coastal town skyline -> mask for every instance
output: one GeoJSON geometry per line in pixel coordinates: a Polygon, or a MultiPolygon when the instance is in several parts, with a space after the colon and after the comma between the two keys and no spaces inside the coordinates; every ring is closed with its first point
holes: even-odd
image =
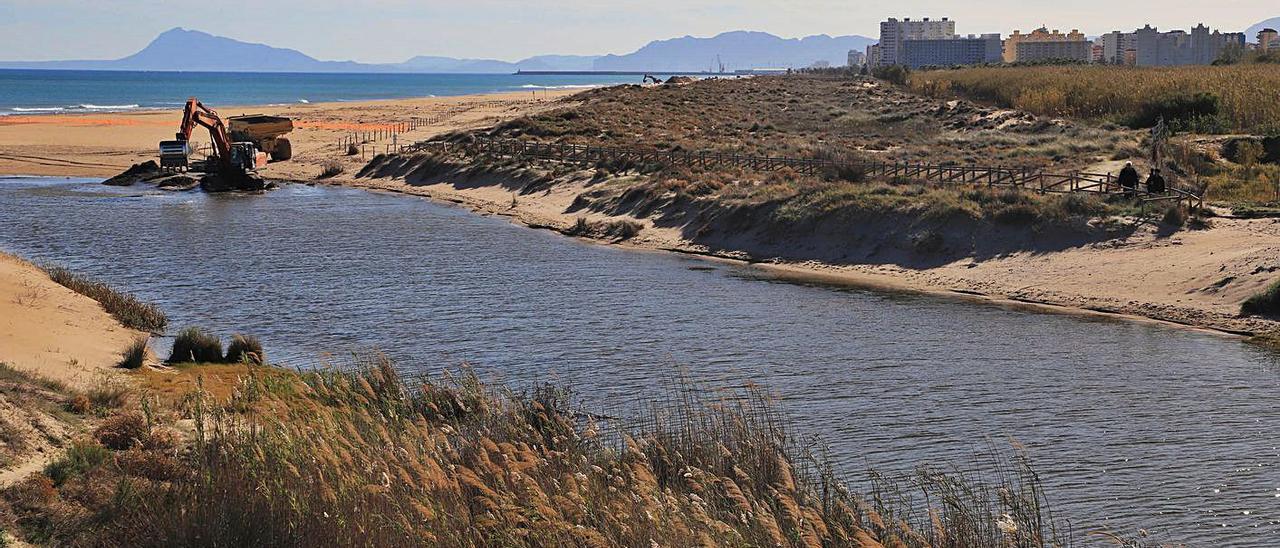
{"type": "Polygon", "coordinates": [[[890,7],[878,4],[856,5],[828,1],[794,2],[781,6],[766,2],[684,2],[656,9],[654,3],[626,2],[604,6],[575,1],[549,2],[533,8],[506,0],[482,0],[460,7],[453,5],[424,5],[397,0],[366,1],[357,8],[333,2],[277,2],[254,7],[254,17],[212,18],[199,10],[173,10],[151,0],[128,0],[92,5],[63,1],[0,0],[1,60],[112,59],[131,53],[168,28],[185,26],[236,39],[302,50],[322,59],[377,63],[402,61],[407,54],[514,60],[538,54],[593,55],[630,52],[652,41],[689,35],[710,36],[733,30],[756,30],[791,38],[823,34],[877,37],[879,23],[888,17],[948,17],[958,21],[960,34],[1029,32],[1041,26],[1078,30],[1090,36],[1136,29],[1149,24],[1162,30],[1187,30],[1199,23],[1229,31],[1242,31],[1261,20],[1276,16],[1267,3],[1256,1],[1227,1],[1211,14],[1194,2],[1141,3],[1121,6],[1089,0],[1068,13],[1057,3],[1000,2],[960,9],[952,3],[933,1],[900,2],[890,7]],[[1091,6],[1105,13],[1105,17],[1074,17],[1091,6]]]}

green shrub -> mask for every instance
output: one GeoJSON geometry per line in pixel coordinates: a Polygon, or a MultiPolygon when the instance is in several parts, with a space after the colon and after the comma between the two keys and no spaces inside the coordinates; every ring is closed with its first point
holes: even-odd
{"type": "Polygon", "coordinates": [[[1209,123],[1220,114],[1221,100],[1215,93],[1199,92],[1193,94],[1179,93],[1168,95],[1142,103],[1127,123],[1134,129],[1154,127],[1161,118],[1174,129],[1189,129],[1209,123]]]}
{"type": "Polygon", "coordinates": [[[174,340],[173,347],[168,362],[172,364],[179,363],[215,363],[222,362],[224,358],[221,342],[217,336],[206,333],[200,329],[195,327],[182,330],[174,340]]]}
{"type": "Polygon", "coordinates": [[[1040,213],[1033,204],[1025,203],[1018,203],[1016,204],[1008,204],[995,210],[992,216],[995,221],[999,223],[1013,225],[1028,225],[1034,223],[1040,219],[1040,213]]]}
{"type": "Polygon", "coordinates": [[[259,339],[253,336],[237,334],[233,336],[227,348],[226,355],[226,361],[229,363],[240,363],[258,365],[262,365],[266,363],[265,352],[259,339]]]}
{"type": "Polygon", "coordinates": [[[90,440],[77,440],[72,443],[63,456],[49,463],[45,468],[44,473],[53,481],[55,485],[60,486],[71,478],[81,475],[108,462],[111,458],[110,450],[94,441],[90,440]]]}
{"type": "Polygon", "coordinates": [[[147,358],[150,353],[149,338],[145,337],[139,337],[127,348],[121,362],[117,366],[126,369],[139,369],[144,365],[147,358]]]}
{"type": "Polygon", "coordinates": [[[910,76],[910,69],[904,66],[898,65],[878,67],[872,70],[872,75],[877,78],[898,85],[906,85],[910,76]]]}
{"type": "Polygon", "coordinates": [[[822,176],[826,181],[861,182],[867,178],[863,160],[852,152],[830,148],[823,148],[818,151],[815,158],[829,162],[823,167],[822,176]]]}
{"type": "Polygon", "coordinates": [[[1275,317],[1280,316],[1280,281],[1277,281],[1264,291],[1251,297],[1242,304],[1241,311],[1242,315],[1263,316],[1268,316],[1275,317]]]}

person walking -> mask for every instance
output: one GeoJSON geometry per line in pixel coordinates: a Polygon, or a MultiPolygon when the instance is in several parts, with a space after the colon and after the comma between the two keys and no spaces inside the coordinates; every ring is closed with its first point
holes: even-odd
{"type": "Polygon", "coordinates": [[[1131,195],[1138,186],[1140,181],[1139,174],[1131,162],[1126,162],[1125,166],[1121,171],[1118,177],[1117,181],[1121,187],[1125,190],[1126,195],[1131,195]]]}
{"type": "Polygon", "coordinates": [[[1153,169],[1146,183],[1147,192],[1151,194],[1163,194],[1166,192],[1167,186],[1166,182],[1158,168],[1153,168],[1153,169]]]}

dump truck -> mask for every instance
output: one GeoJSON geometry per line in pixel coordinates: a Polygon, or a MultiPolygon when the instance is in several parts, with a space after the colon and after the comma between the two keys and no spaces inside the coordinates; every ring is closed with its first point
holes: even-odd
{"type": "Polygon", "coordinates": [[[285,117],[258,115],[231,117],[225,122],[215,111],[205,106],[197,98],[193,97],[187,101],[182,122],[174,140],[159,142],[160,166],[167,169],[187,169],[192,167],[190,159],[193,152],[190,141],[196,126],[204,127],[209,131],[212,143],[212,157],[210,162],[220,173],[251,172],[271,161],[284,161],[292,158],[291,142],[285,137],[294,127],[291,119],[285,117]]]}
{"type": "Polygon", "coordinates": [[[288,160],[292,158],[291,141],[283,136],[293,131],[294,127],[292,119],[285,117],[256,114],[232,117],[228,119],[230,135],[233,141],[253,143],[257,149],[269,155],[271,161],[279,162],[288,160]]]}

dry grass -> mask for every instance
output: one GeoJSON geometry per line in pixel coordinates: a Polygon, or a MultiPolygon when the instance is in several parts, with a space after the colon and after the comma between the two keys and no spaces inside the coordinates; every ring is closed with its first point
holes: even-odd
{"type": "Polygon", "coordinates": [[[1244,64],[1229,66],[1199,66],[1146,68],[1098,66],[990,67],[923,72],[912,74],[910,84],[912,89],[934,97],[958,96],[1042,115],[1122,122],[1128,121],[1157,102],[1172,98],[1208,94],[1218,99],[1222,124],[1219,130],[1232,132],[1271,133],[1280,132],[1280,101],[1276,100],[1275,90],[1280,88],[1280,67],[1264,64],[1244,64]]]}
{"type": "Polygon", "coordinates": [[[374,355],[357,371],[287,374],[251,367],[225,403],[198,392],[182,408],[197,430],[187,456],[179,458],[164,413],[126,413],[98,430],[98,439],[79,442],[50,472],[5,491],[9,517],[26,540],[62,545],[201,546],[257,545],[432,546],[849,546],[1047,546],[1064,544],[1045,512],[1037,478],[1017,471],[986,487],[952,474],[926,473],[906,483],[882,482],[874,498],[855,497],[824,460],[801,449],[766,396],[754,390],[712,401],[688,386],[679,386],[630,426],[599,422],[576,410],[565,392],[546,386],[518,394],[485,386],[469,374],[432,381],[400,379],[386,360],[374,355]],[[914,500],[888,494],[909,491],[925,496],[914,500]]]}
{"type": "Polygon", "coordinates": [[[167,325],[167,316],[155,305],[142,302],[132,295],[118,291],[106,284],[57,266],[43,265],[42,267],[52,280],[76,292],[86,296],[100,303],[106,311],[127,327],[147,332],[162,332],[167,325]]]}
{"type": "MultiPolygon", "coordinates": [[[[670,150],[711,151],[773,157],[812,158],[857,153],[876,160],[1031,167],[1053,166],[1063,169],[1087,166],[1114,153],[1116,148],[1137,142],[1134,132],[1058,123],[963,102],[950,103],[863,78],[764,77],[751,79],[702,81],[685,86],[649,88],[627,86],[595,90],[574,97],[566,108],[507,122],[488,132],[494,136],[538,141],[670,150]]],[[[616,172],[637,169],[645,166],[605,166],[616,172]]]]}
{"type": "Polygon", "coordinates": [[[321,179],[326,179],[334,177],[345,172],[345,166],[342,162],[335,160],[331,160],[325,162],[322,166],[322,170],[318,178],[321,179]]]}
{"type": "MultiPolygon", "coordinates": [[[[770,77],[735,80],[714,80],[676,87],[643,88],[625,86],[592,91],[576,96],[561,109],[515,120],[482,131],[490,136],[534,141],[665,150],[712,151],[775,157],[922,162],[946,165],[1001,165],[1027,168],[1086,169],[1116,157],[1140,154],[1141,132],[1083,126],[965,102],[939,100],[863,78],[770,77]]],[[[465,163],[446,158],[434,163],[413,159],[375,160],[361,175],[396,171],[396,165],[418,165],[401,170],[407,177],[429,177],[431,172],[458,169],[445,177],[508,175],[519,193],[536,192],[564,182],[579,185],[590,179],[570,210],[653,219],[655,227],[679,226],[693,242],[709,234],[740,233],[760,225],[746,222],[731,227],[730,218],[765,218],[782,231],[797,223],[819,223],[843,213],[851,231],[864,222],[853,213],[890,211],[908,226],[925,216],[940,218],[953,211],[972,219],[1017,227],[1079,224],[1080,217],[1109,215],[1117,207],[1086,198],[1059,199],[1000,192],[1001,200],[987,200],[989,192],[974,193],[965,188],[921,188],[916,185],[884,186],[895,181],[868,181],[866,174],[851,168],[810,175],[784,169],[768,173],[736,168],[704,170],[684,166],[599,164],[587,175],[581,166],[499,158],[466,158],[465,163]]],[[[611,238],[594,226],[580,225],[573,232],[611,238]]],[[[466,142],[468,134],[454,134],[446,139],[466,142]]]]}

